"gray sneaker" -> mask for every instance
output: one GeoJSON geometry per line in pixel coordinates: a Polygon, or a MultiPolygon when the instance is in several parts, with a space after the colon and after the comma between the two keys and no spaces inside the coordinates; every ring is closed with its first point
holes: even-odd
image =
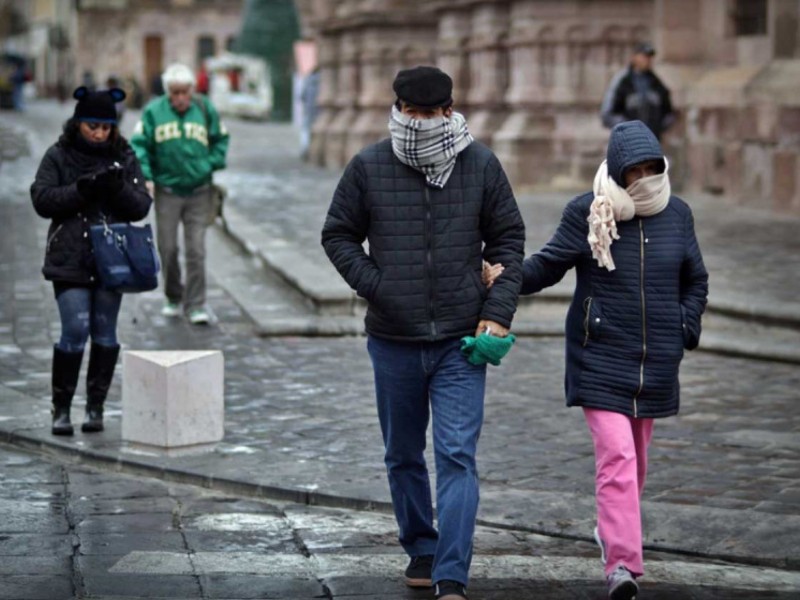
{"type": "Polygon", "coordinates": [[[631,600],[635,598],[639,588],[631,572],[620,564],[607,578],[608,592],[608,600],[631,600]]]}

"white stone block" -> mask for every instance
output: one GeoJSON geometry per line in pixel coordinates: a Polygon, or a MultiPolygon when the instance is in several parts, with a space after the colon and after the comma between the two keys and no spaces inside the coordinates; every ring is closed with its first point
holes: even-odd
{"type": "Polygon", "coordinates": [[[122,440],[131,442],[169,448],[218,442],[224,437],[224,359],[221,351],[124,351],[123,357],[122,402],[122,440]]]}

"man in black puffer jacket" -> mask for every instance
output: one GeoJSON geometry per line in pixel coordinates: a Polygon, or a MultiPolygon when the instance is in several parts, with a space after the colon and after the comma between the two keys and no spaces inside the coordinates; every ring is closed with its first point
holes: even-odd
{"type": "Polygon", "coordinates": [[[378,411],[386,449],[385,459],[401,543],[411,559],[405,582],[413,587],[437,584],[437,598],[465,599],[478,497],[475,452],[482,422],[486,367],[471,365],[460,352],[460,338],[485,332],[506,337],[515,311],[521,280],[521,265],[524,249],[524,226],[511,189],[499,161],[487,147],[471,139],[463,116],[452,111],[452,79],[435,67],[418,67],[399,72],[393,85],[397,98],[389,126],[391,137],[361,151],[348,165],[336,189],[322,233],[322,242],[329,257],[348,284],[369,303],[366,324],[369,352],[374,366],[378,411]],[[434,527],[428,472],[423,455],[428,421],[431,409],[437,473],[438,532],[434,527]],[[505,265],[504,271],[489,290],[481,282],[482,260],[505,265]],[[368,240],[369,254],[362,246],[368,240]]]}

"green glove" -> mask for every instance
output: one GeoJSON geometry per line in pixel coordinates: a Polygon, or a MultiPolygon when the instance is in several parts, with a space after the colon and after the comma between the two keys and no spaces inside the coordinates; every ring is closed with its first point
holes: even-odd
{"type": "Polygon", "coordinates": [[[478,337],[468,336],[463,337],[461,341],[461,351],[467,358],[468,362],[475,365],[481,365],[490,363],[496,366],[500,364],[501,360],[510,350],[516,339],[514,335],[510,334],[504,338],[490,335],[482,332],[478,337]]]}

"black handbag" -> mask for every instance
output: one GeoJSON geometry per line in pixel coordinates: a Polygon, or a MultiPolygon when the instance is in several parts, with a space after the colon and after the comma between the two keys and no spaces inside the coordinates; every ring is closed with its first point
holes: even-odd
{"type": "Polygon", "coordinates": [[[104,220],[103,224],[90,226],[90,237],[94,252],[94,258],[102,287],[121,293],[134,293],[152,290],[158,286],[157,276],[160,266],[150,225],[136,226],[129,223],[120,223],[108,224],[104,220]]]}

